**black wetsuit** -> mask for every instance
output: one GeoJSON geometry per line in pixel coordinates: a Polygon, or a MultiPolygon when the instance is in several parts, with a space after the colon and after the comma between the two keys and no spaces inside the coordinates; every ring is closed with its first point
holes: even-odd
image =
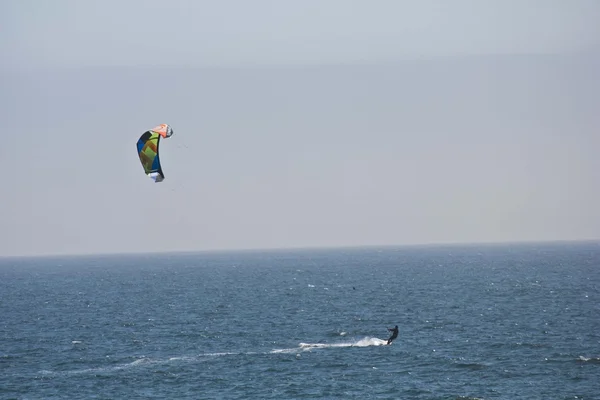
{"type": "Polygon", "coordinates": [[[399,330],[397,325],[393,328],[388,328],[388,330],[392,332],[392,336],[388,339],[387,343],[388,345],[392,343],[393,340],[397,338],[399,330]]]}

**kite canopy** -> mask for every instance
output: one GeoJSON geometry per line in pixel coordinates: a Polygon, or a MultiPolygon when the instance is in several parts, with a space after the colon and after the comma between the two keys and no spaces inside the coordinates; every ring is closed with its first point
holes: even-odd
{"type": "Polygon", "coordinates": [[[140,160],[145,172],[155,183],[162,182],[165,178],[161,167],[159,155],[159,144],[161,137],[166,139],[172,136],[173,132],[172,128],[166,124],[161,124],[143,133],[140,137],[137,143],[137,149],[140,160]]]}

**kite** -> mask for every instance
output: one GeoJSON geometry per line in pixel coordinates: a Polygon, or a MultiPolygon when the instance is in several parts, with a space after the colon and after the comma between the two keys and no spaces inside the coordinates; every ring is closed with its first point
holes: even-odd
{"type": "Polygon", "coordinates": [[[161,165],[159,155],[159,146],[161,137],[165,139],[171,137],[173,133],[172,128],[166,124],[161,124],[143,133],[137,141],[137,149],[139,158],[142,165],[147,176],[151,178],[156,183],[162,182],[165,177],[161,165]]]}

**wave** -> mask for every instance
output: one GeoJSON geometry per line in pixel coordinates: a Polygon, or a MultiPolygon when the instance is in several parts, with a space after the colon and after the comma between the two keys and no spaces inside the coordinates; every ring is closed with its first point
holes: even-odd
{"type": "Polygon", "coordinates": [[[600,363],[600,357],[589,357],[579,356],[577,360],[578,361],[582,362],[596,363],[600,363]]]}

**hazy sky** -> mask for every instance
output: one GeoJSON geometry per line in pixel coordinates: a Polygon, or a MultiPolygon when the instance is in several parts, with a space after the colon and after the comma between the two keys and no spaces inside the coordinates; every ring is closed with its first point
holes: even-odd
{"type": "Polygon", "coordinates": [[[327,246],[600,238],[600,2],[594,0],[352,1],[348,0],[290,1],[64,1],[0,0],[0,100],[4,137],[0,152],[0,255],[327,246]],[[156,184],[144,175],[134,144],[145,130],[160,123],[170,123],[176,134],[160,143],[166,181],[156,184]]]}

